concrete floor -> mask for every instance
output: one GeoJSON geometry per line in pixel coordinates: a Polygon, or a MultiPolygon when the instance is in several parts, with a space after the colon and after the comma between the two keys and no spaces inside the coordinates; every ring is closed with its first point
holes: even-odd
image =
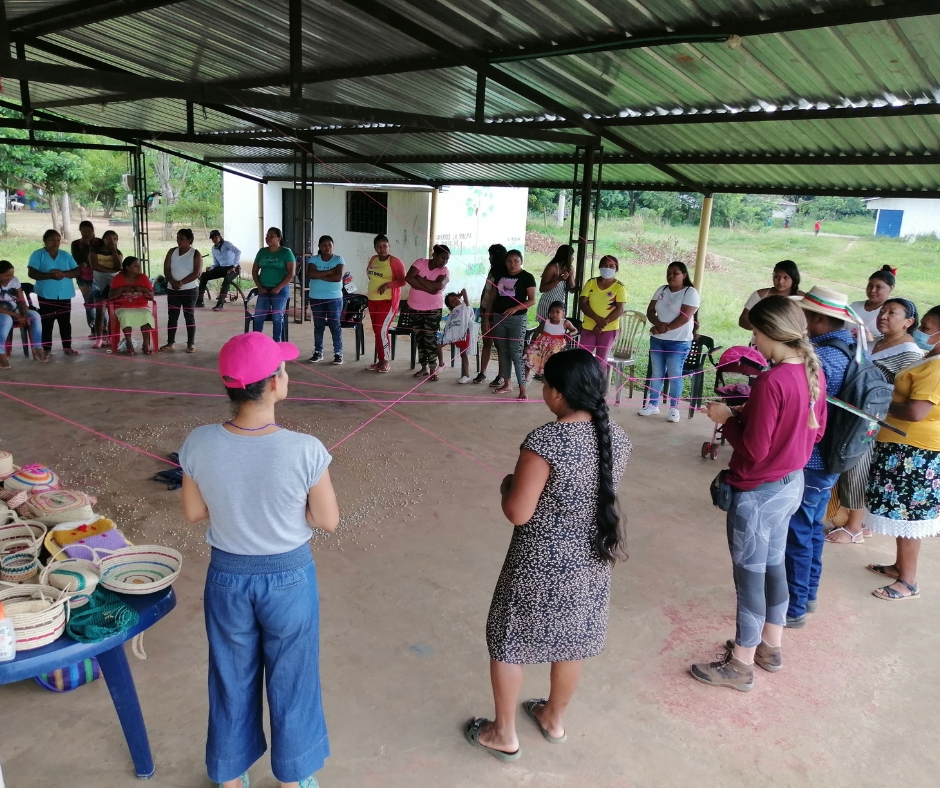
{"type": "MultiPolygon", "coordinates": [[[[712,432],[703,416],[675,425],[635,417],[639,399],[625,400],[614,416],[630,431],[636,449],[620,491],[628,523],[630,561],[615,568],[608,648],[589,664],[567,720],[569,743],[549,746],[520,712],[521,760],[507,766],[466,745],[459,727],[469,716],[493,714],[483,625],[512,527],[500,515],[497,489],[527,431],[551,418],[538,399],[527,405],[499,401],[482,386],[457,387],[450,368],[441,380],[369,424],[336,449],[332,472],[345,518],[336,536],[314,540],[322,607],[322,680],[333,754],[318,777],[323,788],[521,786],[552,788],[665,788],[669,786],[936,786],[938,763],[935,732],[940,695],[936,678],[938,545],[928,540],[922,554],[923,600],[896,606],[870,596],[879,580],[863,568],[870,561],[891,562],[893,544],[881,537],[860,546],[827,546],[819,610],[806,629],[786,634],[784,671],[775,675],[759,672],[751,694],[707,687],[689,678],[688,663],[713,657],[733,630],[733,591],[722,516],[710,503],[706,486],[722,464],[699,459],[699,446],[712,432]],[[440,404],[444,395],[479,398],[479,403],[440,404]],[[396,416],[395,411],[449,442],[449,447],[396,416]]],[[[180,513],[179,494],[148,480],[160,462],[0,397],[0,438],[18,462],[41,461],[60,471],[68,485],[99,495],[99,511],[113,517],[133,541],[173,545],[185,553],[184,572],[175,586],[180,605],[146,635],[147,661],[131,660],[156,761],[153,788],[208,786],[203,763],[207,707],[201,590],[208,557],[201,526],[187,526],[180,513]]],[[[13,356],[14,369],[0,377],[0,390],[156,454],[176,450],[190,428],[227,415],[220,393],[213,366],[219,345],[241,324],[238,312],[199,312],[198,354],[130,359],[91,351],[44,366],[13,356]],[[15,383],[179,392],[162,394],[27,387],[15,383]]],[[[60,696],[26,682],[0,688],[0,760],[8,787],[63,785],[92,788],[136,785],[126,747],[103,681],[60,696]]],[[[351,399],[360,395],[307,384],[390,390],[372,397],[393,401],[416,383],[407,372],[407,340],[390,375],[366,373],[367,359],[338,368],[291,365],[294,396],[351,399]]],[[[331,446],[386,405],[290,401],[280,412],[281,423],[316,434],[331,446]]],[[[547,693],[547,667],[529,668],[522,698],[547,693]]],[[[252,771],[253,786],[276,785],[264,758],[252,771]]],[[[309,325],[290,327],[306,358],[312,346],[309,325]]]]}

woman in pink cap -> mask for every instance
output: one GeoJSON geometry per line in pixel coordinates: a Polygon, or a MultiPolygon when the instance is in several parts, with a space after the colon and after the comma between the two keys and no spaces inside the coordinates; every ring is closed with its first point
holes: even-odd
{"type": "Polygon", "coordinates": [[[206,760],[209,777],[224,788],[248,788],[247,770],[267,749],[262,720],[262,684],[266,680],[272,742],[271,767],[282,787],[317,788],[314,773],[323,767],[329,748],[319,681],[319,608],[316,573],[308,543],[312,527],[332,532],[339,523],[339,511],[328,469],[332,457],[314,436],[285,430],[276,423],[275,406],[287,396],[288,380],[285,364],[300,354],[296,346],[253,331],[230,339],[219,353],[219,371],[235,413],[226,423],[201,426],[189,434],[180,452],[185,517],[193,523],[208,519],[207,540],[212,547],[204,594],[205,619],[209,645],[209,719],[206,760]],[[251,462],[230,469],[231,456],[249,456],[251,462]]]}

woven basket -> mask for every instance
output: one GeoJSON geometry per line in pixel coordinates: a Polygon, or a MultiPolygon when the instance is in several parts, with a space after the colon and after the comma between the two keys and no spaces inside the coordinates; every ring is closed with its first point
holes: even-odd
{"type": "Polygon", "coordinates": [[[32,520],[20,520],[18,517],[12,521],[0,524],[0,555],[11,551],[9,545],[14,541],[18,542],[23,539],[29,539],[32,551],[37,554],[46,536],[47,530],[43,524],[32,520]]]}
{"type": "Polygon", "coordinates": [[[101,572],[101,586],[119,593],[141,595],[155,592],[170,586],[180,574],[182,562],[182,557],[180,553],[170,548],[154,545],[127,547],[107,554],[99,549],[94,552],[100,556],[97,562],[101,572]]]}
{"type": "Polygon", "coordinates": [[[4,606],[13,623],[16,641],[17,652],[40,648],[53,642],[64,633],[68,617],[68,593],[52,587],[39,585],[23,585],[18,587],[0,591],[0,601],[4,606]],[[17,602],[26,602],[39,600],[49,603],[41,611],[22,613],[17,613],[10,609],[17,602]]]}
{"type": "Polygon", "coordinates": [[[35,546],[31,538],[9,539],[4,542],[6,551],[0,555],[0,581],[8,583],[20,583],[29,580],[37,575],[40,567],[35,546]]]}
{"type": "Polygon", "coordinates": [[[73,610],[81,607],[86,604],[100,582],[101,576],[101,571],[97,564],[90,560],[78,558],[68,558],[62,550],[62,557],[57,554],[52,556],[40,575],[38,583],[60,589],[69,594],[69,607],[73,610]]]}

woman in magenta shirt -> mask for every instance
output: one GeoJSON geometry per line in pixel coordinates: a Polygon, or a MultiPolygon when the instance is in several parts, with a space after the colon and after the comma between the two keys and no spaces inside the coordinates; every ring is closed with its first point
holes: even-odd
{"type": "Polygon", "coordinates": [[[732,502],[727,514],[727,531],[737,598],[736,638],[727,642],[725,656],[716,662],[692,665],[692,676],[705,683],[745,691],[752,689],[754,663],[772,673],[782,668],[781,643],[789,597],[784,561],[789,519],[801,503],[803,492],[802,471],[826,426],[825,380],[808,335],[804,312],[793,300],[778,296],[770,296],[755,304],[748,317],[754,329],[756,348],[774,365],[756,378],[749,400],[737,413],[721,402],[709,402],[707,410],[710,420],[723,425],[723,433],[733,448],[727,480],[732,488],[732,502]]]}
{"type": "Polygon", "coordinates": [[[414,339],[417,345],[420,368],[414,377],[428,377],[430,381],[437,381],[438,357],[437,334],[440,328],[444,298],[444,291],[449,280],[449,272],[446,266],[450,256],[450,250],[446,245],[438,244],[433,247],[431,258],[417,259],[406,274],[406,282],[411,288],[408,297],[408,307],[413,312],[412,319],[414,339]]]}

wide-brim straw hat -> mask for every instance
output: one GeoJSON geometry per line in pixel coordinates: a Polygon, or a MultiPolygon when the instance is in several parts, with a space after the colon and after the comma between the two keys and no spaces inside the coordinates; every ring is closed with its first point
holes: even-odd
{"type": "Polygon", "coordinates": [[[0,482],[18,472],[21,468],[13,463],[13,458],[11,453],[4,451],[0,451],[0,482]]]}
{"type": "Polygon", "coordinates": [[[822,286],[814,286],[803,296],[796,296],[792,297],[804,310],[811,311],[828,316],[834,319],[841,320],[856,324],[862,324],[861,320],[849,305],[848,298],[845,294],[822,286]]]}

